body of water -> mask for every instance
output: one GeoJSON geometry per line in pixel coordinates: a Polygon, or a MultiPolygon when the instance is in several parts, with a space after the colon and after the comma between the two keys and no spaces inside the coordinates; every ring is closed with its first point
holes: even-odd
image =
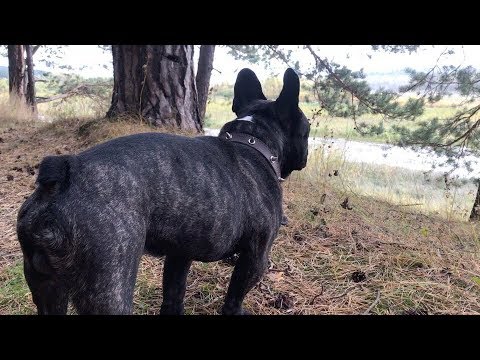
{"type": "MultiPolygon", "coordinates": [[[[345,155],[345,160],[349,162],[364,163],[402,168],[417,171],[430,171],[443,174],[452,171],[454,165],[446,164],[447,157],[439,155],[430,150],[424,149],[416,149],[409,147],[401,147],[392,145],[375,143],[363,142],[341,139],[309,138],[309,145],[313,149],[323,146],[325,151],[340,151],[345,155]]],[[[450,176],[466,179],[480,177],[480,158],[472,155],[468,155],[460,159],[450,176]],[[470,171],[467,165],[470,164],[470,171]]],[[[220,129],[205,129],[205,135],[217,136],[220,129]]]]}

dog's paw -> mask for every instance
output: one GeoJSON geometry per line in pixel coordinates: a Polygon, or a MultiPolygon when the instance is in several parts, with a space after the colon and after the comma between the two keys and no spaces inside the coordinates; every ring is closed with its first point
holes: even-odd
{"type": "Polygon", "coordinates": [[[238,315],[254,315],[253,313],[247,310],[242,308],[240,314],[238,315]]]}
{"type": "Polygon", "coordinates": [[[244,308],[235,309],[235,310],[224,307],[222,309],[222,315],[228,315],[226,316],[235,315],[255,315],[249,311],[244,309],[244,308]]]}
{"type": "Polygon", "coordinates": [[[162,305],[160,309],[160,315],[183,315],[185,314],[183,306],[166,305],[162,305]]]}

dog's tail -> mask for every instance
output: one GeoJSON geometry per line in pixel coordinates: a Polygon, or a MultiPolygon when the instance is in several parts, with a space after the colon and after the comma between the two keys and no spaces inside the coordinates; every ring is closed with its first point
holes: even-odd
{"type": "Polygon", "coordinates": [[[61,267],[68,252],[68,244],[67,240],[73,238],[70,234],[70,226],[64,212],[64,206],[48,206],[54,201],[58,199],[58,195],[66,191],[70,186],[73,170],[78,158],[74,155],[61,155],[59,156],[46,156],[39,165],[38,176],[36,180],[37,188],[34,194],[25,200],[18,213],[17,220],[17,234],[24,256],[29,259],[31,264],[36,271],[46,275],[51,274],[61,267]]]}
{"type": "Polygon", "coordinates": [[[61,155],[59,156],[48,156],[43,159],[39,167],[39,173],[37,178],[38,190],[44,194],[53,195],[57,194],[67,189],[70,183],[71,169],[74,163],[75,155],[61,155]]]}

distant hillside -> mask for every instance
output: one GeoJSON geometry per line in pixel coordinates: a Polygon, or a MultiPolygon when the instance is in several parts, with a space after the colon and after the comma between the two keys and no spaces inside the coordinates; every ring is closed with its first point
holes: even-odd
{"type": "MultiPolygon", "coordinates": [[[[0,66],[0,78],[4,78],[8,79],[8,67],[6,66],[0,66]]],[[[42,76],[45,72],[46,71],[39,70],[35,70],[34,72],[35,76],[42,76]]]]}
{"type": "MultiPolygon", "coordinates": [[[[372,72],[366,73],[366,80],[370,86],[374,90],[378,90],[382,88],[387,90],[398,91],[400,86],[408,85],[409,81],[409,75],[405,71],[401,70],[394,70],[396,71],[384,72],[372,72]]],[[[453,94],[458,94],[455,84],[450,84],[447,89],[453,94]]],[[[426,69],[423,71],[430,71],[430,69],[426,69]]]]}
{"type": "Polygon", "coordinates": [[[366,80],[373,90],[377,90],[381,88],[394,91],[398,91],[399,86],[406,85],[409,80],[409,76],[403,71],[393,71],[389,72],[372,72],[366,73],[366,80]]]}

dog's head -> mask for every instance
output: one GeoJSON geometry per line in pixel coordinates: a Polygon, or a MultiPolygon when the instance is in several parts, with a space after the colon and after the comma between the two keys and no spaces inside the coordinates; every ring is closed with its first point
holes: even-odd
{"type": "Polygon", "coordinates": [[[234,97],[232,111],[240,118],[251,114],[257,124],[269,128],[281,143],[281,152],[280,156],[282,177],[286,178],[292,171],[302,169],[306,166],[308,154],[308,141],[310,125],[307,119],[299,107],[300,80],[294,70],[289,68],[284,72],[283,87],[279,96],[275,101],[267,100],[263,93],[261,85],[255,73],[249,69],[244,69],[239,72],[234,88],[234,97]]]}

